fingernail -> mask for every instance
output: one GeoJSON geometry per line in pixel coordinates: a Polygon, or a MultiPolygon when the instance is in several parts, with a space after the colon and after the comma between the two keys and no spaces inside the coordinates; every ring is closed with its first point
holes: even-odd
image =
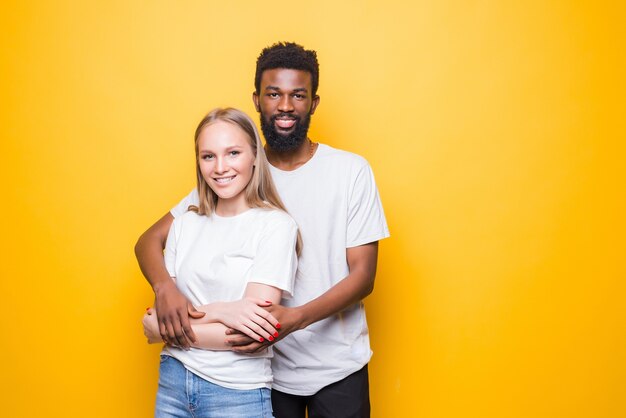
{"type": "Polygon", "coordinates": [[[281,324],[279,323],[277,323],[275,327],[276,329],[280,329],[281,328],[281,324]]]}
{"type": "Polygon", "coordinates": [[[260,338],[259,339],[260,342],[264,342],[264,338],[262,337],[260,338]]]}
{"type": "Polygon", "coordinates": [[[274,339],[274,337],[270,336],[269,335],[269,339],[268,337],[269,341],[273,341],[274,339]]]}
{"type": "Polygon", "coordinates": [[[278,331],[277,333],[276,331],[274,334],[274,337],[278,337],[279,335],[278,331]]]}
{"type": "Polygon", "coordinates": [[[271,304],[272,302],[267,300],[264,302],[271,304]]]}
{"type": "Polygon", "coordinates": [[[147,311],[151,308],[149,307],[147,307],[146,310],[147,311]]]}

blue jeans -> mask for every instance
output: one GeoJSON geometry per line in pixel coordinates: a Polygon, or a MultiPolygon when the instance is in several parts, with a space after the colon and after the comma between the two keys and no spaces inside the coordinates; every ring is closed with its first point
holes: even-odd
{"type": "Polygon", "coordinates": [[[159,375],[159,382],[156,403],[155,418],[273,418],[270,394],[270,389],[266,388],[247,390],[239,390],[226,388],[212,383],[195,375],[186,369],[181,362],[171,356],[161,355],[161,361],[159,375]]]}

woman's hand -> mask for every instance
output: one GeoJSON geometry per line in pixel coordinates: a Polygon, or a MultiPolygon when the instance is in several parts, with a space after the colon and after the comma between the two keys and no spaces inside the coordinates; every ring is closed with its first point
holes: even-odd
{"type": "Polygon", "coordinates": [[[149,344],[158,343],[164,342],[160,333],[158,320],[156,312],[153,308],[149,308],[146,312],[143,318],[142,322],[144,330],[144,334],[147,338],[149,344]]]}
{"type": "Polygon", "coordinates": [[[273,302],[251,297],[244,297],[243,299],[231,302],[223,302],[219,304],[219,321],[228,327],[238,331],[256,341],[262,342],[266,341],[274,341],[278,336],[278,329],[280,329],[280,325],[274,316],[264,309],[272,305],[273,302]]]}

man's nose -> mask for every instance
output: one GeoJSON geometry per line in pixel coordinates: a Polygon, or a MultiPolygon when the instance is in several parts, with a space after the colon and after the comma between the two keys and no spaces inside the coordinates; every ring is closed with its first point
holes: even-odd
{"type": "Polygon", "coordinates": [[[283,96],[282,96],[279,103],[278,110],[282,112],[292,112],[294,109],[291,97],[289,95],[285,95],[283,96]]]}

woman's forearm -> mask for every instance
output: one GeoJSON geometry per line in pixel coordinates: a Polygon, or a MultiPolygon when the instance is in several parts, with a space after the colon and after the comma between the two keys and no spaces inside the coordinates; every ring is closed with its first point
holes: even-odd
{"type": "Polygon", "coordinates": [[[230,346],[226,342],[226,337],[225,332],[227,328],[223,325],[219,323],[209,323],[207,324],[192,324],[192,327],[197,339],[196,343],[192,344],[192,347],[208,350],[213,350],[217,351],[226,350],[230,350],[230,346]]]}
{"type": "MultiPolygon", "coordinates": [[[[196,342],[192,344],[192,347],[215,351],[226,350],[230,350],[231,346],[226,343],[226,336],[225,332],[228,328],[220,323],[203,323],[203,318],[199,319],[191,319],[191,325],[193,330],[197,337],[196,342]]],[[[144,333],[147,338],[149,343],[162,343],[163,341],[159,332],[158,318],[154,309],[150,308],[146,313],[143,318],[144,333]]]]}

